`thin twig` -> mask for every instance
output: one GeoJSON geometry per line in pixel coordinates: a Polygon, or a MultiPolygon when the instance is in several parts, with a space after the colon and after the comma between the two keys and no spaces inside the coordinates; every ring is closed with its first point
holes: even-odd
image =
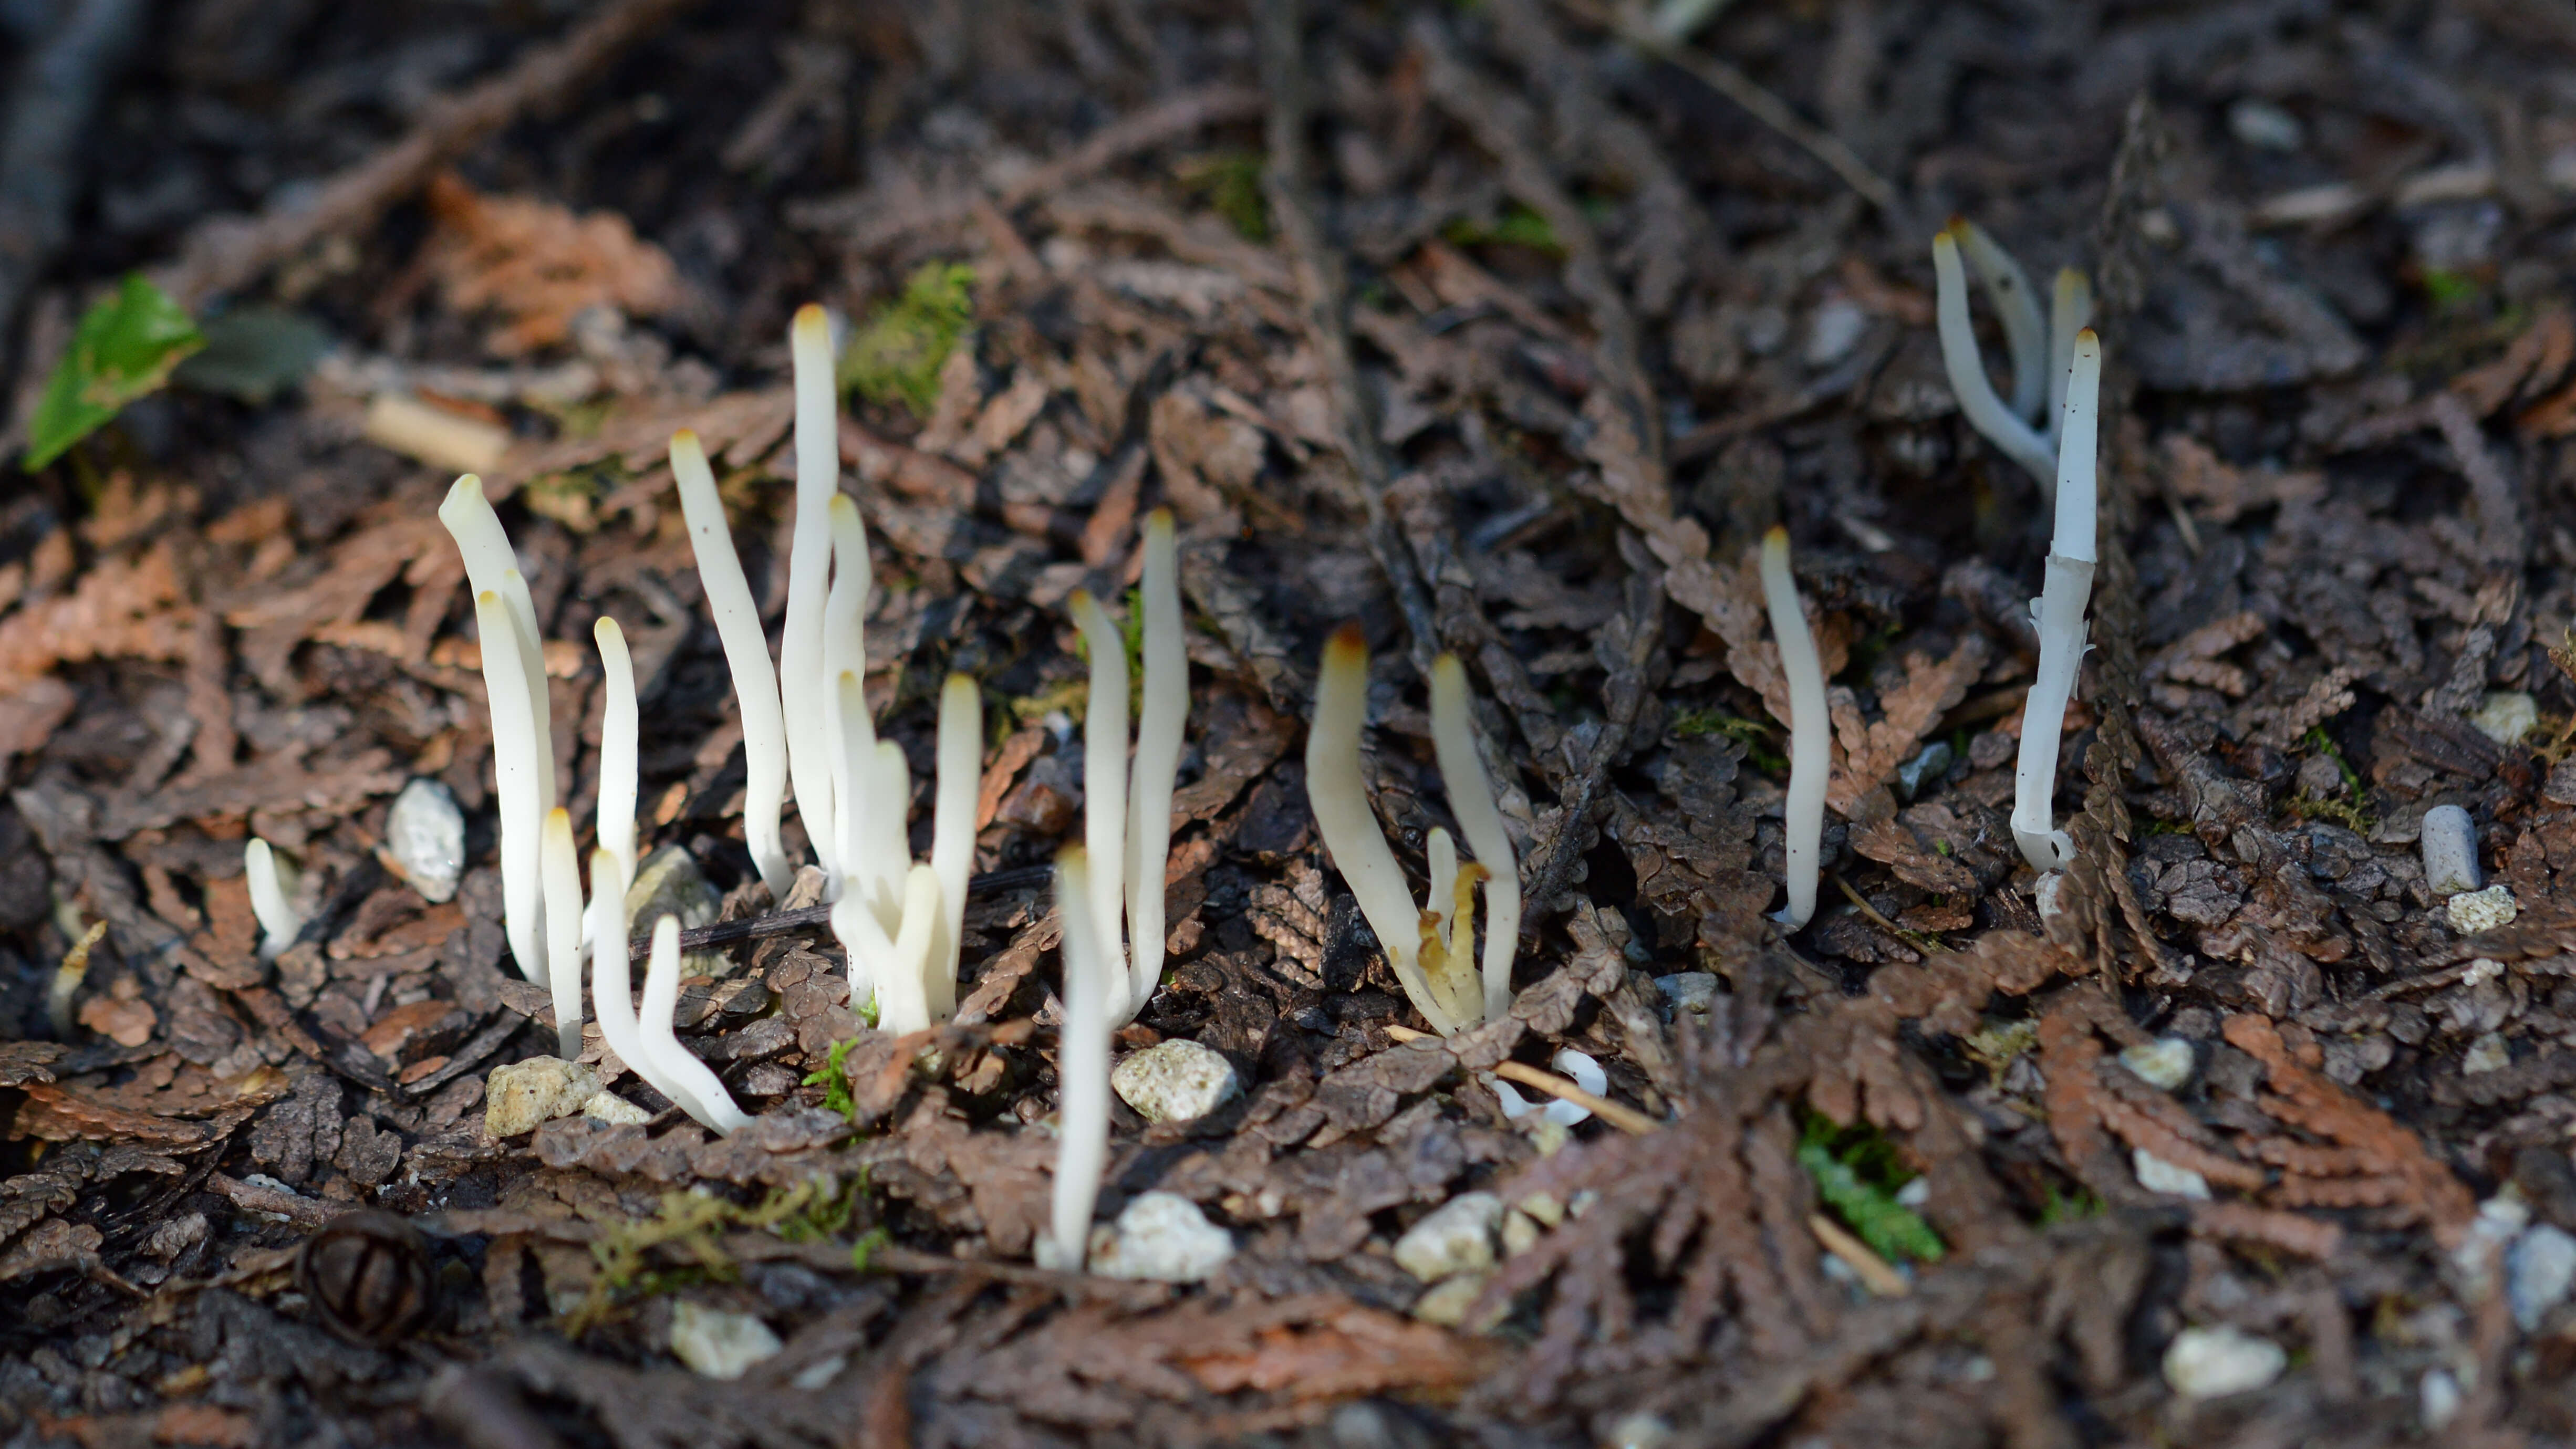
{"type": "Polygon", "coordinates": [[[1358,373],[1348,327],[1345,276],[1339,253],[1330,245],[1319,222],[1305,152],[1309,115],[1302,48],[1302,6],[1294,0],[1274,0],[1258,8],[1261,66],[1269,107],[1265,188],[1288,255],[1309,338],[1322,365],[1341,451],[1356,475],[1370,547],[1395,594],[1410,634],[1410,656],[1422,678],[1428,680],[1438,639],[1428,593],[1387,510],[1385,494],[1394,471],[1358,373]]]}
{"type": "Polygon", "coordinates": [[[1835,135],[1802,119],[1785,101],[1728,62],[1679,45],[1647,25],[1621,24],[1620,37],[1644,53],[1673,65],[1715,90],[1821,162],[1857,194],[1877,208],[1892,230],[1909,230],[1906,209],[1894,188],[1835,135]]]}
{"type": "Polygon", "coordinates": [[[431,108],[411,133],[330,179],[316,194],[273,205],[254,218],[218,217],[193,229],[179,259],[161,270],[155,280],[184,305],[192,308],[213,296],[236,291],[257,279],[266,269],[330,235],[358,231],[427,182],[437,169],[530,110],[559,102],[618,53],[696,0],[614,0],[557,41],[532,49],[507,71],[431,108]]]}
{"type": "MultiPolygon", "coordinates": [[[[1505,1060],[1492,1068],[1493,1074],[1581,1106],[1615,1127],[1635,1135],[1648,1135],[1660,1129],[1664,1124],[1639,1110],[1589,1092],[1566,1078],[1525,1063],[1505,1060]]],[[[1432,1034],[1399,1026],[1388,1026],[1383,1029],[1394,1041],[1407,1042],[1428,1038],[1432,1034]]]]}
{"type": "Polygon", "coordinates": [[[1882,1298],[1908,1297],[1912,1287],[1903,1276],[1856,1237],[1823,1214],[1809,1214],[1808,1225],[1821,1245],[1850,1268],[1872,1294],[1882,1298]]]}
{"type": "Polygon", "coordinates": [[[1884,931],[1902,941],[1936,952],[1946,952],[1949,948],[1930,933],[1913,931],[1900,926],[1875,908],[1837,872],[1828,872],[1828,877],[1863,917],[1884,931]]]}

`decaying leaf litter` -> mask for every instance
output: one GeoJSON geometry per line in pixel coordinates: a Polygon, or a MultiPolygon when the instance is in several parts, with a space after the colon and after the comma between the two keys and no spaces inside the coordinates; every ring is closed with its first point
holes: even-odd
{"type": "Polygon", "coordinates": [[[2576,194],[2576,28],[2549,5],[2054,7],[2044,16],[1908,3],[1343,8],[815,6],[734,12],[630,0],[562,21],[330,15],[274,27],[207,3],[140,44],[99,125],[137,139],[81,174],[83,238],[25,307],[13,441],[112,412],[0,503],[0,1111],[0,1425],[16,1442],[927,1443],[2539,1443],[2574,1435],[2570,1126],[2576,691],[2563,435],[2576,429],[2576,339],[2564,259],[2576,194]],[[676,428],[703,438],[762,609],[784,608],[791,494],[788,315],[817,300],[841,317],[839,457],[874,544],[867,701],[925,782],[941,678],[981,682],[984,746],[956,1016],[902,1038],[863,1025],[815,899],[772,899],[743,844],[744,732],[663,456],[676,428]],[[1240,1092],[1187,1121],[1117,1114],[1099,1218],[1170,1193],[1225,1231],[1232,1256],[1194,1286],[1043,1272],[1063,977],[1046,865],[1082,829],[1084,666],[1066,601],[1086,589],[1128,618],[1140,520],[1177,513],[1193,694],[1167,889],[1169,964],[1116,1053],[1187,1039],[1222,1056],[1240,1092]],[[564,804],[588,821],[607,702],[590,626],[623,624],[644,700],[640,841],[695,929],[677,1025],[755,1122],[713,1139],[589,1039],[584,1065],[641,1123],[572,1112],[496,1140],[486,1082],[554,1046],[551,1000],[510,964],[495,857],[492,734],[465,572],[434,511],[464,469],[484,473],[527,569],[564,804]],[[1930,236],[1955,212],[2043,269],[2086,268],[2107,360],[2091,649],[2060,752],[2054,817],[2077,851],[2043,924],[2008,819],[2048,518],[2030,476],[1959,420],[1934,334],[1930,236]],[[1426,682],[1436,653],[1463,659],[1527,905],[1510,1014],[1447,1039],[1421,1028],[1312,824],[1301,749],[1325,637],[1356,618],[1374,650],[1364,774],[1399,861],[1449,826],[1426,682]],[[1820,907],[1780,935],[1787,700],[1751,554],[1774,522],[1792,534],[1835,723],[1820,907]],[[195,325],[137,363],[93,347],[87,411],[43,408],[81,317],[139,270],[195,325]],[[1540,1077],[1571,1047],[1601,1064],[1623,1123],[1507,1116],[1490,1071],[1540,1077]],[[254,834],[300,865],[300,938],[266,957],[242,854],[254,834]],[[396,807],[437,787],[466,822],[452,879],[396,807]],[[2428,878],[2428,813],[2466,811],[2479,880],[2428,878]]]}

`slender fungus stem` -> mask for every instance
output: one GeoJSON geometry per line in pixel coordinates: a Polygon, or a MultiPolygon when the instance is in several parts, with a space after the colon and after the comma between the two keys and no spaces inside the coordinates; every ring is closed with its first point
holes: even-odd
{"type": "Polygon", "coordinates": [[[2063,427],[2063,412],[2077,334],[2090,324],[2092,309],[2092,294],[2088,276],[2078,268],[2062,268],[2056,277],[2051,315],[2051,336],[2048,409],[2045,419],[2049,441],[2055,446],[2063,427]]]}
{"type": "Polygon", "coordinates": [[[2041,422],[2048,397],[2048,330],[2032,281],[2017,260],[1988,233],[1971,221],[1954,218],[1951,225],[1969,265],[1977,274],[2004,329],[2013,373],[2012,412],[2026,421],[2041,422]]]}
{"type": "MultiPolygon", "coordinates": [[[[1084,725],[1085,873],[1091,895],[1087,910],[1104,960],[1125,963],[1121,940],[1123,911],[1122,868],[1126,855],[1127,779],[1129,740],[1128,675],[1123,637],[1088,591],[1075,591],[1067,603],[1084,641],[1089,658],[1089,685],[1084,725]]],[[[1121,989],[1112,1009],[1122,1008],[1130,992],[1121,989]]]]}
{"type": "Polygon", "coordinates": [[[1065,1018],[1059,1033],[1058,1153],[1053,1182],[1051,1235],[1037,1244],[1037,1265],[1056,1271],[1081,1272],[1086,1264],[1090,1225],[1108,1153],[1110,996],[1116,988],[1113,960],[1099,952],[1100,931],[1091,916],[1093,892],[1086,851],[1069,847],[1057,855],[1055,894],[1061,918],[1065,1018]]]}
{"type": "Polygon", "coordinates": [[[1775,526],[1763,537],[1759,573],[1788,688],[1791,717],[1790,779],[1785,804],[1787,906],[1776,918],[1793,932],[1813,917],[1816,901],[1821,829],[1829,767],[1829,725],[1822,666],[1793,581],[1787,530],[1775,526]]]}
{"type": "Polygon", "coordinates": [[[655,924],[639,1023],[639,1037],[645,1054],[678,1090],[662,1089],[695,1119],[715,1132],[729,1134],[749,1122],[713,1071],[677,1041],[673,1026],[679,980],[679,919],[666,913],[655,924]]]}
{"type": "Polygon", "coordinates": [[[1984,369],[1970,320],[1965,268],[1960,257],[1959,222],[1934,237],[1933,250],[1937,284],[1936,317],[1945,371],[1962,413],[1972,427],[2037,479],[2044,490],[2054,487],[2055,453],[2043,436],[2002,403],[1984,369]]]}
{"type": "Polygon", "coordinates": [[[933,836],[930,866],[938,890],[939,928],[932,950],[927,995],[933,1021],[945,1021],[955,1014],[958,971],[962,946],[962,922],[972,868],[975,811],[980,784],[982,723],[979,687],[969,675],[951,674],[943,685],[938,716],[933,836]]]}
{"type": "Polygon", "coordinates": [[[543,813],[549,803],[539,789],[538,757],[551,749],[540,741],[528,701],[528,679],[520,664],[519,640],[500,592],[486,589],[475,596],[475,607],[492,732],[506,937],[523,977],[541,986],[548,983],[540,857],[543,813]]]}
{"type": "Polygon", "coordinates": [[[833,548],[830,502],[838,493],[837,409],[828,320],[822,307],[809,303],[797,310],[791,328],[796,498],[789,563],[789,589],[779,657],[779,683],[790,779],[809,840],[828,878],[839,877],[834,826],[838,805],[827,716],[835,672],[827,672],[825,655],[827,578],[833,548]]]}
{"type": "Polygon", "coordinates": [[[2016,774],[2016,793],[2011,822],[2016,842],[2031,867],[2043,873],[2069,864],[2075,853],[2069,836],[2053,827],[2053,798],[2064,718],[2085,649],[2085,616],[2095,564],[2096,458],[2101,350],[2096,335],[2088,329],[2077,333],[2063,418],[2055,507],[2055,534],[2045,568],[2043,595],[2033,603],[2040,649],[2037,675],[2026,699],[2016,774]]]}
{"type": "MultiPolygon", "coordinates": [[[[631,655],[621,629],[613,617],[602,615],[595,624],[594,637],[603,665],[605,700],[600,749],[600,773],[596,843],[614,855],[622,878],[632,880],[637,866],[636,827],[640,717],[631,655]]],[[[594,891],[600,888],[594,871],[594,891]]]]}
{"type": "Polygon", "coordinates": [[[793,880],[781,838],[780,817],[787,784],[787,738],[778,680],[754,600],[736,554],[714,478],[695,432],[681,429],[670,440],[670,460],[702,582],[732,677],[741,714],[747,773],[744,813],[745,840],[763,881],[782,902],[793,880]]]}
{"type": "Polygon", "coordinates": [[[559,1057],[569,1062],[582,1054],[582,988],[581,949],[583,913],[579,863],[568,810],[558,806],[547,813],[540,851],[542,880],[546,909],[547,974],[557,1018],[559,1057]]]}
{"type": "Polygon", "coordinates": [[[245,847],[245,874],[254,914],[264,933],[259,950],[262,958],[272,958],[294,944],[306,922],[291,904],[296,882],[294,875],[265,839],[253,836],[245,847]]]}
{"type": "MultiPolygon", "coordinates": [[[[1431,714],[1435,751],[1452,811],[1474,860],[1490,872],[1484,882],[1488,916],[1481,966],[1485,1020],[1497,1020],[1510,1010],[1511,975],[1522,911],[1518,865],[1474,739],[1464,667],[1455,655],[1444,654],[1435,660],[1431,682],[1431,714]]],[[[1443,902],[1436,881],[1432,890],[1435,909],[1443,902]]]]}
{"type": "Polygon", "coordinates": [[[1173,517],[1168,509],[1157,509],[1148,517],[1144,530],[1141,584],[1143,695],[1129,795],[1126,854],[1122,867],[1126,893],[1130,960],[1123,1015],[1130,1020],[1147,1002],[1158,984],[1166,943],[1165,879],[1172,831],[1171,808],[1186,728],[1189,670],[1178,582],[1177,550],[1173,517]]]}

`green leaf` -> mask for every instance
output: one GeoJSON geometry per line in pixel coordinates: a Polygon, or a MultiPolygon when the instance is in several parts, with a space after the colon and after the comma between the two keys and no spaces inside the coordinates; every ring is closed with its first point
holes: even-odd
{"type": "Polygon", "coordinates": [[[30,472],[43,467],[118,414],[130,402],[164,387],[178,362],[205,345],[205,339],[185,310],[171,297],[139,273],[127,274],[116,294],[95,304],[83,317],[67,351],[50,378],[31,425],[31,442],[22,466],[30,472]]]}
{"type": "Polygon", "coordinates": [[[839,368],[841,381],[874,403],[901,401],[918,417],[927,419],[937,403],[941,368],[973,320],[974,268],[963,264],[931,262],[914,272],[900,297],[875,309],[844,352],[839,368]]]}
{"type": "Polygon", "coordinates": [[[1937,1262],[1946,1251],[1940,1239],[1921,1218],[1884,1191],[1864,1181],[1853,1168],[1835,1159],[1820,1145],[1801,1145],[1796,1157],[1816,1181],[1820,1196],[1870,1249],[1888,1259],[1937,1262]]]}
{"type": "Polygon", "coordinates": [[[260,305],[234,306],[204,320],[204,348],[180,362],[170,379],[182,387],[229,396],[255,407],[267,405],[277,393],[301,381],[331,345],[330,334],[311,318],[290,309],[260,305]]]}

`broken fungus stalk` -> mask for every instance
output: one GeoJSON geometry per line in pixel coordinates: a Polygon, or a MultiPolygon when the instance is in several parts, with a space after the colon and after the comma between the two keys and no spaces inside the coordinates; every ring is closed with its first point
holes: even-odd
{"type": "Polygon", "coordinates": [[[546,931],[546,971],[557,1019],[558,1056],[567,1062],[579,1058],[582,1048],[582,994],[581,945],[584,922],[579,860],[568,810],[558,806],[547,814],[540,850],[546,931]]]}
{"type": "Polygon", "coordinates": [[[1984,369],[1970,318],[1965,269],[1960,256],[1965,223],[1953,220],[1932,242],[1937,286],[1936,319],[1945,372],[1962,414],[1972,427],[2037,479],[2044,490],[2054,485],[2055,453],[2046,439],[1998,397],[1984,369]]]}
{"type": "Polygon", "coordinates": [[[1035,1245],[1038,1267],[1076,1273],[1085,1267],[1091,1220],[1107,1159],[1109,1130],[1111,997],[1123,991],[1114,960],[1100,951],[1101,933],[1093,916],[1093,891],[1086,851],[1069,846],[1056,857],[1055,894],[1061,922],[1064,1018],[1058,1037],[1058,1151],[1052,1190],[1051,1233],[1035,1245]]]}
{"type": "MultiPolygon", "coordinates": [[[[1491,872],[1482,864],[1460,868],[1446,830],[1434,830],[1427,844],[1431,864],[1428,903],[1418,908],[1369,804],[1358,751],[1366,713],[1368,651],[1357,625],[1344,625],[1327,641],[1306,754],[1307,788],[1320,836],[1383,949],[1400,986],[1436,1032],[1449,1037],[1484,1021],[1487,994],[1471,961],[1473,886],[1491,872]]],[[[1507,852],[1497,865],[1512,870],[1507,852]]]]}
{"type": "MultiPolygon", "coordinates": [[[[743,729],[747,776],[744,809],[745,839],[761,878],[779,901],[785,898],[793,877],[781,840],[780,821],[787,784],[787,738],[778,680],[756,606],[736,553],[714,478],[696,433],[684,429],[674,434],[668,451],[701,580],[735,686],[743,729]]],[[[808,831],[829,827],[816,821],[808,831]]]]}
{"type": "Polygon", "coordinates": [[[676,916],[665,914],[655,922],[638,1025],[639,1039],[645,1057],[662,1076],[652,1079],[659,1088],[664,1078],[672,1084],[662,1090],[695,1119],[715,1132],[730,1134],[749,1122],[713,1071],[677,1041],[674,1025],[680,970],[680,923],[676,916]]]}
{"type": "Polygon", "coordinates": [[[293,945],[306,923],[291,903],[297,885],[294,873],[265,840],[254,835],[245,846],[244,857],[246,879],[253,911],[264,935],[258,950],[263,959],[272,958],[293,945]]]}
{"type": "Polygon", "coordinates": [[[1819,655],[1801,605],[1790,566],[1789,540],[1785,528],[1775,526],[1763,537],[1759,572],[1788,690],[1791,719],[1790,779],[1784,805],[1786,906],[1776,918],[1793,932],[1811,920],[1816,904],[1821,829],[1829,771],[1829,724],[1824,680],[1819,655]]]}
{"type": "Polygon", "coordinates": [[[2088,329],[2077,333],[2063,417],[2055,506],[2055,533],[2045,567],[2043,594],[2034,604],[2040,651],[2037,674],[2026,699],[2017,764],[2015,802],[2011,820],[2015,840],[2029,864],[2042,873],[2068,865],[2075,853],[2069,836],[2053,826],[2053,800],[2060,742],[2067,705],[2076,683],[2085,646],[2085,617],[2095,564],[2096,454],[2101,353],[2098,337],[2088,329]]]}
{"type": "MultiPolygon", "coordinates": [[[[1453,813],[1475,861],[1489,869],[1484,881],[1489,914],[1481,966],[1485,1020],[1497,1020],[1508,1012],[1512,998],[1511,977],[1522,911],[1517,861],[1475,742],[1465,669],[1455,655],[1443,654],[1435,660],[1431,683],[1431,715],[1435,752],[1453,813]]],[[[1435,906],[1440,887],[1434,882],[1435,906]]]]}

